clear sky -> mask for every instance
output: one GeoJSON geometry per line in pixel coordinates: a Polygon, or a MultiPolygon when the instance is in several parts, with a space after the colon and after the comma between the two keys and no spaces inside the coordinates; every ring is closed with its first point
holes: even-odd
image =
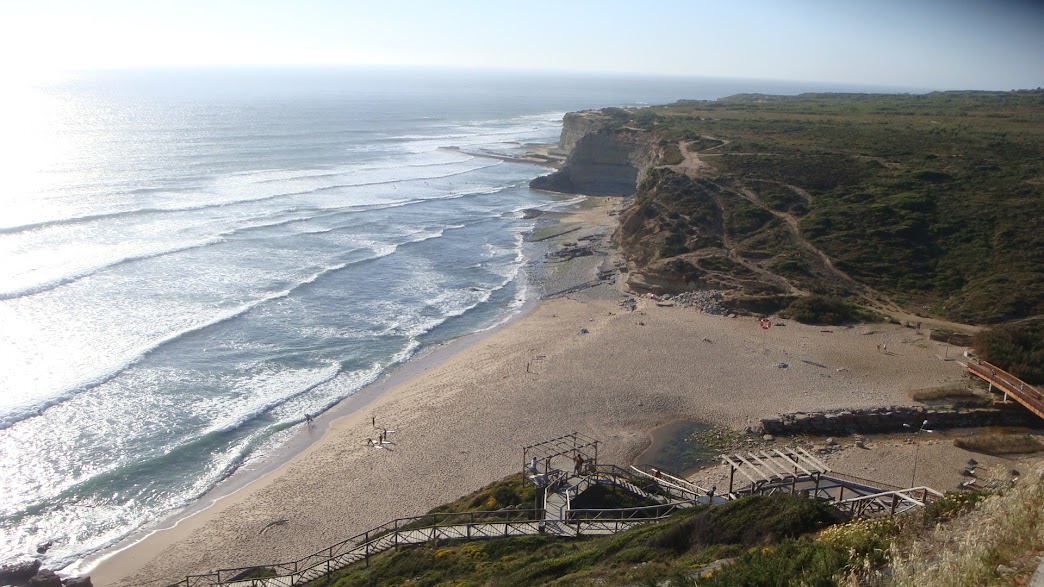
{"type": "Polygon", "coordinates": [[[1036,0],[596,0],[519,1],[395,0],[6,0],[0,4],[0,46],[8,75],[32,75],[45,70],[172,66],[327,64],[390,64],[509,69],[585,71],[752,78],[955,89],[1008,89],[1044,87],[1044,1],[1036,0]]]}

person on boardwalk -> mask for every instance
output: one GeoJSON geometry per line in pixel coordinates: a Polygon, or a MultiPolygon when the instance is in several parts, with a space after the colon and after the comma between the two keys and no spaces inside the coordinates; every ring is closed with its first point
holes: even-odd
{"type": "Polygon", "coordinates": [[[583,468],[584,460],[582,456],[578,452],[574,458],[574,473],[579,476],[583,468]]]}
{"type": "Polygon", "coordinates": [[[536,456],[533,456],[530,464],[529,469],[533,475],[538,474],[538,460],[536,456]]]}

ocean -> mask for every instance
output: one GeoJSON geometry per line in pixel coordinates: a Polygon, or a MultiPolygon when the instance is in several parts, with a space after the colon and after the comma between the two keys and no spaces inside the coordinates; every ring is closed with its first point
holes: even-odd
{"type": "Polygon", "coordinates": [[[51,569],[68,566],[190,505],[237,469],[271,455],[309,414],[320,414],[423,349],[499,324],[535,295],[527,283],[524,237],[536,221],[523,218],[524,208],[563,209],[578,199],[530,190],[527,183],[546,168],[468,155],[441,146],[519,154],[527,144],[556,141],[564,112],[580,109],[662,103],[684,98],[711,99],[739,92],[791,93],[832,88],[772,82],[390,69],[297,68],[98,72],[69,76],[6,94],[0,152],[6,163],[0,220],[0,480],[0,562],[38,556],[51,569]],[[37,545],[53,544],[40,556],[37,545]]]}

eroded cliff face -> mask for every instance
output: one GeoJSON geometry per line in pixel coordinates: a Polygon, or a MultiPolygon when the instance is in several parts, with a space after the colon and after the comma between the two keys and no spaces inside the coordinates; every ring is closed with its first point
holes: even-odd
{"type": "Polygon", "coordinates": [[[588,134],[608,127],[611,121],[609,117],[598,111],[567,112],[563,119],[563,127],[558,145],[551,152],[566,156],[570,154],[578,141],[588,134]]]}
{"type": "Polygon", "coordinates": [[[564,120],[559,149],[569,154],[562,168],[552,174],[534,179],[529,185],[534,188],[560,192],[600,196],[622,196],[634,194],[641,175],[658,157],[657,141],[652,134],[634,130],[612,128],[610,119],[598,112],[569,113],[564,120]]]}

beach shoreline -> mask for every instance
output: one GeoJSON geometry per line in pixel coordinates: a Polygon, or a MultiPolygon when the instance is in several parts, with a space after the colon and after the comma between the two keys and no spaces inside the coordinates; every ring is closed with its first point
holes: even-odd
{"type": "MultiPolygon", "coordinates": [[[[828,328],[791,323],[764,331],[755,319],[704,314],[693,308],[661,305],[649,298],[629,296],[618,287],[619,276],[586,282],[585,277],[620,265],[608,242],[617,222],[611,206],[622,206],[621,198],[592,198],[561,220],[582,228],[550,239],[550,247],[571,247],[581,238],[594,244],[594,254],[574,258],[548,257],[533,278],[544,293],[570,282],[585,282],[585,287],[545,299],[500,326],[439,349],[409,367],[409,362],[350,404],[339,406],[320,419],[324,432],[299,453],[207,509],[110,556],[90,572],[96,586],[168,585],[194,573],[294,560],[393,519],[420,514],[523,468],[521,447],[576,430],[601,441],[600,462],[628,465],[649,446],[651,430],[673,421],[692,420],[738,432],[784,412],[915,404],[907,392],[960,380],[962,370],[953,362],[940,360],[939,344],[905,327],[878,324],[828,328]],[[366,441],[377,433],[370,416],[375,414],[377,429],[390,428],[392,444],[374,450],[366,441]],[[892,350],[885,355],[876,348],[885,340],[892,350]]],[[[910,473],[904,467],[919,444],[881,442],[881,450],[851,449],[829,455],[834,469],[897,484],[910,473]],[[901,465],[889,467],[878,458],[886,454],[901,465]]],[[[959,460],[967,457],[950,445],[932,442],[917,478],[946,490],[960,479],[959,460]]],[[[716,471],[707,471],[706,482],[714,483],[716,471]]]]}
{"type": "MultiPolygon", "coordinates": [[[[167,544],[185,539],[194,530],[213,519],[225,508],[246,498],[292,461],[306,452],[330,432],[332,423],[343,417],[360,414],[383,394],[475,344],[535,309],[548,289],[563,289],[562,279],[542,272],[542,254],[555,240],[537,245],[535,240],[527,240],[528,256],[526,263],[527,279],[535,284],[536,294],[529,296],[519,308],[501,320],[482,329],[425,349],[384,373],[375,381],[363,387],[320,415],[271,453],[252,463],[240,468],[193,503],[169,515],[156,524],[131,534],[113,545],[95,553],[66,568],[62,572],[76,575],[91,575],[96,585],[104,585],[137,569],[143,561],[156,556],[167,544]]],[[[573,217],[574,213],[567,211],[546,213],[542,223],[544,228],[553,227],[573,217]]],[[[603,206],[609,203],[608,199],[593,198],[603,206]]],[[[586,205],[582,202],[571,207],[581,209],[586,205]]]]}

